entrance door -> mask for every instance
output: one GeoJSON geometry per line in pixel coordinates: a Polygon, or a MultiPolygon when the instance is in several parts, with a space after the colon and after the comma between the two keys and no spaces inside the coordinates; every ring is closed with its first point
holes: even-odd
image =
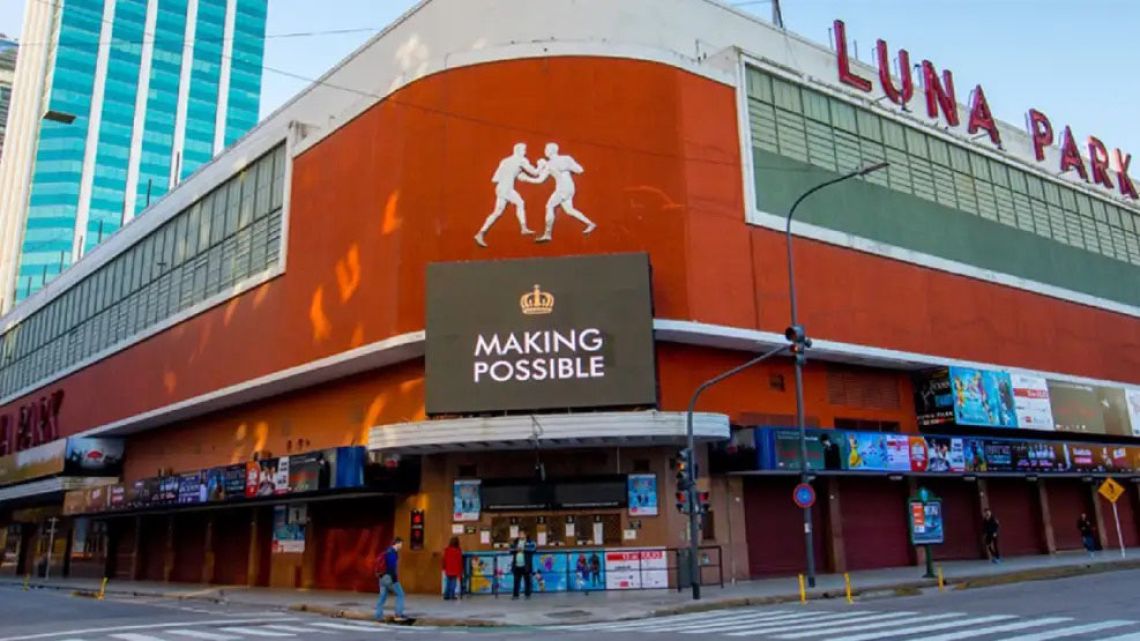
{"type": "Polygon", "coordinates": [[[313,542],[317,551],[316,575],[315,580],[317,589],[365,591],[377,592],[378,586],[372,571],[374,559],[390,541],[393,531],[394,507],[391,501],[386,499],[329,501],[309,504],[313,542]]]}
{"type": "MultiPolygon", "coordinates": [[[[803,572],[806,564],[803,523],[803,511],[793,503],[792,492],[799,479],[790,477],[766,477],[746,477],[744,485],[746,539],[749,555],[749,570],[752,577],[789,575],[803,572]]],[[[823,482],[816,481],[818,501],[813,509],[814,536],[813,540],[817,570],[822,573],[827,568],[825,544],[827,505],[823,482]]]]}

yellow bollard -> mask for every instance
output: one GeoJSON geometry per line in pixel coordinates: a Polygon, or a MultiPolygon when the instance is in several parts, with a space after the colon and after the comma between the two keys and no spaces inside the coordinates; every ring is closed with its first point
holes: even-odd
{"type": "Polygon", "coordinates": [[[845,586],[846,592],[846,600],[848,604],[853,604],[853,598],[850,578],[848,573],[844,573],[845,586]]]}
{"type": "Polygon", "coordinates": [[[30,574],[25,575],[25,580],[23,586],[23,590],[25,591],[29,591],[30,589],[30,574]]]}
{"type": "Polygon", "coordinates": [[[944,591],[944,577],[942,568],[940,564],[937,567],[937,571],[938,589],[940,592],[944,591]]]}
{"type": "Polygon", "coordinates": [[[97,600],[104,600],[105,596],[105,591],[107,584],[109,580],[107,577],[103,577],[100,589],[97,595],[97,600]]]}
{"type": "Polygon", "coordinates": [[[805,579],[803,574],[799,574],[798,577],[800,597],[801,604],[805,604],[807,603],[805,583],[805,579]]]}

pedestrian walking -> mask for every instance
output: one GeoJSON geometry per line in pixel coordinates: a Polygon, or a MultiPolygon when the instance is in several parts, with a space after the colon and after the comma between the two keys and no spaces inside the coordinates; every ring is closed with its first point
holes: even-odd
{"type": "Polygon", "coordinates": [[[463,555],[458,538],[453,536],[443,553],[442,566],[445,578],[444,600],[457,600],[457,587],[463,572],[463,555]]]}
{"type": "Polygon", "coordinates": [[[999,545],[999,535],[1000,523],[990,509],[985,509],[984,514],[983,525],[984,539],[986,551],[992,563],[1001,563],[1001,557],[999,545]]]}
{"type": "Polygon", "coordinates": [[[383,612],[389,592],[395,593],[395,620],[404,620],[405,593],[399,582],[398,566],[399,562],[399,552],[402,547],[402,541],[401,537],[396,537],[389,548],[376,558],[374,570],[379,580],[379,588],[380,592],[375,611],[375,620],[382,621],[384,617],[383,612]]]}
{"type": "Polygon", "coordinates": [[[512,547],[512,573],[514,578],[512,600],[518,600],[520,593],[520,588],[525,582],[525,598],[530,599],[532,592],[533,559],[536,548],[534,542],[529,539],[527,532],[523,529],[512,547]]]}
{"type": "Polygon", "coordinates": [[[1095,555],[1096,547],[1095,528],[1086,513],[1081,513],[1080,517],[1077,522],[1077,528],[1081,536],[1083,545],[1091,558],[1095,555]]]}

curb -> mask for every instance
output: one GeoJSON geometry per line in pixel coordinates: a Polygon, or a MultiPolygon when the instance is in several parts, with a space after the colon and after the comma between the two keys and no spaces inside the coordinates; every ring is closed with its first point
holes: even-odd
{"type": "MultiPolygon", "coordinates": [[[[964,590],[1121,571],[1140,569],[1140,559],[1112,561],[1093,561],[1084,564],[1014,570],[1000,574],[979,574],[945,579],[947,590],[964,590]]],[[[283,605],[274,605],[226,598],[222,589],[214,597],[203,591],[196,593],[180,593],[107,588],[105,595],[152,598],[180,601],[194,601],[260,607],[271,610],[309,613],[325,617],[359,621],[375,622],[372,611],[345,609],[303,602],[283,605]]],[[[772,605],[799,602],[799,594],[790,593],[778,595],[735,597],[691,602],[650,610],[642,615],[626,615],[614,617],[592,617],[574,622],[575,624],[617,622],[704,612],[743,607],[772,605]]],[[[853,598],[911,596],[938,585],[934,579],[919,579],[851,590],[853,598]]],[[[515,624],[478,618],[453,618],[424,616],[416,618],[412,626],[491,628],[509,627],[515,624]]],[[[49,583],[29,583],[27,589],[67,591],[79,598],[97,598],[97,591],[49,583]]],[[[842,599],[846,597],[844,589],[810,590],[806,596],[811,601],[842,599]]],[[[23,582],[0,582],[12,587],[24,587],[23,582]]],[[[540,625],[561,625],[557,621],[540,625]]]]}

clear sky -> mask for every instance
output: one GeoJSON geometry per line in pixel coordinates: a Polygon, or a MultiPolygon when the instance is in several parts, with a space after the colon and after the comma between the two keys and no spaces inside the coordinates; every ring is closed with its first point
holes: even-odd
{"type": "MultiPolygon", "coordinates": [[[[828,29],[835,17],[846,21],[849,39],[858,42],[860,58],[869,61],[876,38],[884,38],[893,52],[901,47],[909,50],[913,63],[928,58],[938,67],[952,69],[962,101],[975,84],[981,83],[996,117],[1021,126],[1025,111],[1032,106],[1047,113],[1057,130],[1068,124],[1079,142],[1094,134],[1111,147],[1119,147],[1138,155],[1132,173],[1140,175],[1140,90],[1136,62],[1140,57],[1140,0],[828,0],[782,0],[786,27],[820,43],[828,43],[828,29]]],[[[266,66],[314,79],[414,4],[414,0],[270,0],[266,66]],[[365,31],[304,37],[274,37],[301,32],[360,29],[365,31]]],[[[267,114],[305,86],[306,82],[269,71],[265,72],[262,114],[267,114]]],[[[25,2],[50,2],[55,0],[0,0],[0,32],[18,36],[25,2]]],[[[771,0],[734,3],[770,20],[771,0]]]]}

